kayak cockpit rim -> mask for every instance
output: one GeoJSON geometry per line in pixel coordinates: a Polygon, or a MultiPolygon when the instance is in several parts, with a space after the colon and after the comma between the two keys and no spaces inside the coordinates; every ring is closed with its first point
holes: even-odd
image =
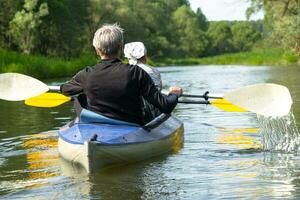
{"type": "MultiPolygon", "coordinates": [[[[97,134],[92,134],[94,135],[89,136],[82,141],[79,141],[71,140],[63,134],[65,128],[66,129],[70,129],[74,128],[78,129],[82,126],[89,125],[101,125],[109,127],[110,126],[115,126],[117,125],[112,125],[110,124],[93,122],[89,123],[76,122],[74,123],[70,123],[73,125],[69,126],[67,125],[60,130],[59,133],[59,137],[65,141],[72,144],[78,145],[82,145],[85,141],[92,142],[98,145],[114,145],[113,143],[109,143],[99,140],[97,140],[97,134]]],[[[133,132],[138,132],[142,130],[150,134],[152,130],[158,127],[168,120],[171,116],[171,114],[165,114],[163,113],[154,119],[150,122],[143,126],[128,126],[126,127],[132,129],[133,132]]],[[[141,142],[137,142],[131,143],[133,142],[128,143],[124,143],[125,145],[132,144],[142,143],[145,141],[139,141],[141,142]]],[[[119,127],[124,127],[124,125],[120,124],[119,127]]],[[[119,143],[115,145],[123,145],[119,143]]]]}
{"type": "Polygon", "coordinates": [[[167,114],[163,113],[161,114],[157,117],[142,127],[145,130],[149,132],[153,129],[157,127],[167,120],[171,115],[172,114],[167,114]]]}

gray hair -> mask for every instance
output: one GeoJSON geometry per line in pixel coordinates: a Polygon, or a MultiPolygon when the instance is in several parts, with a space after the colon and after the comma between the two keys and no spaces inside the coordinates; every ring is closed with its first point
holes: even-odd
{"type": "Polygon", "coordinates": [[[93,46],[101,52],[107,56],[117,56],[120,51],[122,50],[123,46],[123,29],[117,24],[105,24],[97,30],[94,35],[93,42],[93,46]]]}

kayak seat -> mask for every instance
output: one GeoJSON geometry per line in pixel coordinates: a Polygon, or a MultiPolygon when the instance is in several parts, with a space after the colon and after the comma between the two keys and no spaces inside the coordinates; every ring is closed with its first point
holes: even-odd
{"type": "Polygon", "coordinates": [[[128,122],[120,120],[109,118],[94,112],[86,109],[82,109],[82,110],[79,117],[79,123],[98,123],[103,124],[116,125],[120,125],[131,126],[140,127],[140,125],[133,123],[128,122]]]}

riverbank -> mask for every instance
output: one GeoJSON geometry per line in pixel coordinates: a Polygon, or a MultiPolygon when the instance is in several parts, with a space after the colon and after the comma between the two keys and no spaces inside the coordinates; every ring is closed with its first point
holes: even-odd
{"type": "Polygon", "coordinates": [[[79,58],[68,60],[57,58],[49,58],[44,56],[28,55],[22,54],[17,52],[7,51],[0,48],[0,73],[11,72],[16,72],[33,76],[37,78],[54,78],[71,76],[81,69],[85,66],[94,65],[97,61],[96,55],[84,55],[79,57],[79,58]]]}
{"type": "MultiPolygon", "coordinates": [[[[0,73],[11,72],[17,72],[33,76],[37,78],[47,78],[71,76],[84,67],[94,65],[97,61],[97,57],[94,55],[85,55],[75,59],[67,60],[56,58],[50,58],[43,56],[38,56],[26,55],[19,53],[0,49],[0,73]]],[[[299,57],[291,53],[287,54],[281,49],[262,49],[249,52],[238,53],[202,58],[167,59],[161,60],[150,60],[149,64],[153,66],[169,66],[180,65],[184,66],[189,65],[240,65],[261,65],[278,66],[299,65],[299,57]]]]}
{"type": "Polygon", "coordinates": [[[250,52],[246,52],[226,54],[216,56],[201,58],[196,58],[174,59],[167,59],[152,63],[156,66],[183,65],[181,66],[188,65],[253,65],[257,66],[261,65],[274,66],[300,65],[299,60],[300,62],[300,58],[296,55],[291,53],[287,53],[282,49],[258,49],[250,52]]]}

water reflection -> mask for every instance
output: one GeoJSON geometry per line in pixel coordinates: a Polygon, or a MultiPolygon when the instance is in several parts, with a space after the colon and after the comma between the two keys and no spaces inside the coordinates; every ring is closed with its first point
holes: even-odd
{"type": "Polygon", "coordinates": [[[0,118],[0,131],[2,132],[0,135],[0,139],[5,138],[9,138],[13,135],[14,137],[21,136],[38,133],[43,131],[56,130],[72,118],[71,110],[73,109],[71,102],[63,106],[49,109],[37,108],[24,105],[24,102],[9,102],[0,100],[0,109],[1,113],[0,118]]]}
{"type": "Polygon", "coordinates": [[[300,183],[298,182],[299,178],[300,163],[299,156],[293,154],[281,153],[277,153],[265,152],[263,156],[263,160],[262,161],[264,166],[259,177],[263,180],[272,182],[270,189],[270,194],[274,197],[291,197],[296,196],[300,193],[295,189],[299,189],[300,183]]]}
{"type": "MultiPolygon", "coordinates": [[[[162,166],[165,162],[166,156],[163,156],[151,159],[143,162],[105,169],[93,174],[87,174],[85,170],[80,166],[74,165],[61,159],[61,164],[63,175],[71,178],[79,184],[70,190],[77,190],[80,185],[80,196],[88,196],[101,199],[147,199],[151,197],[151,199],[162,198],[162,196],[169,197],[176,193],[176,189],[170,189],[171,185],[168,185],[168,177],[165,177],[163,170],[160,170],[162,166]]],[[[65,192],[63,197],[73,198],[72,194],[68,193],[67,195],[65,192]]],[[[77,193],[79,191],[73,191],[77,193]]]]}
{"type": "Polygon", "coordinates": [[[221,127],[217,129],[222,133],[219,137],[217,141],[221,144],[229,144],[237,147],[243,149],[261,149],[262,146],[260,142],[257,137],[253,137],[253,134],[257,135],[259,129],[257,128],[232,128],[228,129],[228,128],[221,127]]]}
{"type": "Polygon", "coordinates": [[[8,161],[12,161],[14,163],[3,163],[0,167],[2,173],[3,173],[1,185],[1,193],[9,193],[10,191],[19,192],[30,189],[43,186],[48,184],[51,177],[59,176],[58,165],[57,140],[57,136],[56,132],[47,132],[47,133],[24,136],[25,137],[17,137],[13,139],[3,140],[0,142],[2,147],[3,153],[2,157],[6,158],[8,161]],[[11,152],[7,153],[4,152],[11,152]]]}

